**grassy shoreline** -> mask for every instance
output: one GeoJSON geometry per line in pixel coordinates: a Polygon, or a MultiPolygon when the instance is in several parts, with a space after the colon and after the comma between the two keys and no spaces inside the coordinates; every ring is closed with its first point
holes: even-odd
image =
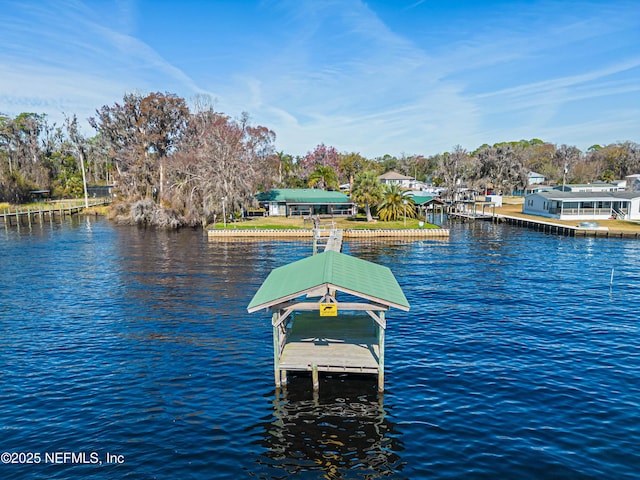
{"type": "MultiPolygon", "coordinates": [[[[372,230],[379,229],[397,229],[442,228],[437,225],[426,223],[421,227],[418,219],[413,218],[402,219],[395,221],[379,221],[367,222],[365,216],[360,216],[354,219],[346,218],[323,219],[320,226],[328,229],[333,221],[338,229],[365,229],[372,230]]],[[[309,229],[313,227],[309,222],[305,223],[302,217],[275,217],[254,217],[235,222],[227,223],[226,229],[269,229],[273,230],[286,229],[309,229]]],[[[515,197],[494,210],[496,214],[548,222],[566,226],[575,226],[579,225],[579,220],[561,220],[525,214],[522,213],[522,199],[515,197]]],[[[50,209],[71,204],[82,204],[83,200],[74,199],[51,202],[36,202],[17,206],[4,202],[0,202],[0,212],[19,209],[26,210],[50,209]]],[[[599,225],[607,228],[612,232],[629,232],[640,233],[640,222],[620,220],[598,220],[599,225]]],[[[83,210],[79,215],[98,216],[107,216],[111,205],[102,205],[83,210]]],[[[223,223],[219,222],[214,225],[209,225],[207,229],[224,229],[223,223]]]]}
{"type": "MultiPolygon", "coordinates": [[[[406,224],[404,219],[395,221],[382,221],[378,220],[371,222],[367,222],[365,217],[358,217],[354,219],[346,218],[322,219],[320,223],[321,228],[330,228],[333,222],[338,229],[350,229],[354,230],[361,229],[417,229],[419,228],[430,229],[441,228],[438,226],[424,222],[424,226],[420,227],[418,219],[414,219],[406,218],[406,224]]],[[[303,218],[297,217],[255,217],[237,222],[227,223],[226,230],[241,229],[270,229],[274,230],[285,229],[312,229],[312,223],[304,222],[303,218]]],[[[226,228],[219,222],[208,227],[210,229],[220,230],[226,228]]]]}

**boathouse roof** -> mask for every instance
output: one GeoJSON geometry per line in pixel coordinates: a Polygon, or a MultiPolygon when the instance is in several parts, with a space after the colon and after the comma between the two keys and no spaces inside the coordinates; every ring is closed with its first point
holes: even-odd
{"type": "Polygon", "coordinates": [[[307,294],[314,294],[323,289],[340,291],[386,307],[393,307],[406,311],[411,307],[389,267],[380,265],[335,251],[326,251],[275,269],[270,273],[254,296],[247,308],[249,313],[280,304],[307,294]]]}
{"type": "Polygon", "coordinates": [[[423,205],[431,203],[445,204],[444,203],[439,197],[431,196],[411,195],[410,198],[412,198],[416,206],[417,205],[423,205]]]}

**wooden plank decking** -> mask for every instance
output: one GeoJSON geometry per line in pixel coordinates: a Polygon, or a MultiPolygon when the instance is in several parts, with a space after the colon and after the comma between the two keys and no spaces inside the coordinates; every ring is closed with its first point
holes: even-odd
{"type": "Polygon", "coordinates": [[[291,371],[312,371],[314,364],[321,372],[340,372],[377,374],[379,367],[379,348],[375,324],[372,318],[367,315],[342,315],[338,317],[320,317],[315,313],[297,314],[290,330],[280,358],[279,366],[280,370],[291,371]]]}

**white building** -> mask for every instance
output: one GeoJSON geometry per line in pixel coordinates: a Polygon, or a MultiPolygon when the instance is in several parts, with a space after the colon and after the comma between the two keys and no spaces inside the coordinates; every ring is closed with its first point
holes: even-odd
{"type": "Polygon", "coordinates": [[[640,191],[640,174],[636,174],[632,175],[629,175],[625,177],[626,185],[626,189],[632,191],[640,191]]]}
{"type": "Polygon", "coordinates": [[[541,174],[532,171],[528,173],[528,185],[535,185],[542,184],[545,182],[546,178],[541,174]]]}
{"type": "Polygon", "coordinates": [[[622,192],[564,192],[554,190],[534,193],[525,197],[522,212],[526,214],[566,220],[604,220],[614,218],[630,220],[640,220],[640,191],[632,192],[628,191],[622,192]]]}
{"type": "Polygon", "coordinates": [[[396,184],[403,188],[408,188],[406,189],[414,188],[415,180],[413,177],[406,176],[394,171],[390,171],[378,177],[380,182],[383,184],[396,184]]]}

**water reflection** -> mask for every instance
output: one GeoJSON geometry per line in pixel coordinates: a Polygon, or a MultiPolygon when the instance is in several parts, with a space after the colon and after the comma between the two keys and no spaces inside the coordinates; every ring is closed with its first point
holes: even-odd
{"type": "Polygon", "coordinates": [[[308,375],[290,376],[287,387],[273,397],[273,417],[263,424],[263,438],[259,443],[267,450],[257,462],[272,471],[273,478],[286,478],[291,475],[313,478],[337,479],[342,478],[357,478],[372,479],[386,477],[401,478],[399,474],[404,465],[399,454],[403,449],[400,435],[384,407],[384,395],[376,392],[374,377],[357,375],[329,375],[321,378],[320,393],[311,392],[311,380],[308,375]],[[276,470],[283,475],[278,476],[276,470]]]}

